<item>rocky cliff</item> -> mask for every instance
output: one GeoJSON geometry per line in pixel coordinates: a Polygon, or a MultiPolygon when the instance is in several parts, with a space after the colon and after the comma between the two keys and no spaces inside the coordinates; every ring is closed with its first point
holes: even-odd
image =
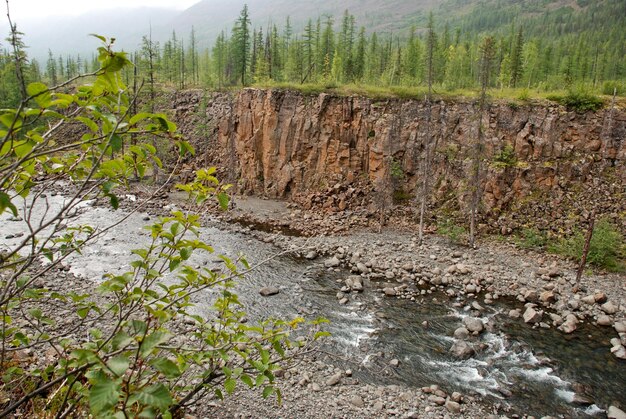
{"type": "MultiPolygon", "coordinates": [[[[201,164],[217,164],[231,181],[236,180],[239,192],[298,200],[308,207],[317,205],[331,212],[339,212],[375,201],[368,184],[393,193],[397,202],[415,195],[416,186],[424,176],[421,169],[427,147],[432,147],[434,161],[428,176],[432,182],[432,206],[447,216],[462,216],[467,209],[467,196],[472,187],[468,182],[479,122],[475,104],[470,101],[440,101],[433,104],[430,113],[431,129],[427,130],[428,108],[423,100],[374,100],[362,97],[341,97],[324,94],[309,96],[290,91],[245,89],[235,94],[214,94],[198,91],[181,92],[174,96],[173,105],[179,125],[194,141],[202,158],[201,164]]],[[[484,134],[484,150],[481,155],[482,214],[486,225],[505,231],[530,223],[542,228],[562,229],[577,223],[592,208],[624,225],[626,216],[626,113],[623,109],[605,110],[580,114],[555,105],[521,105],[513,103],[494,103],[480,121],[484,134]]]]}

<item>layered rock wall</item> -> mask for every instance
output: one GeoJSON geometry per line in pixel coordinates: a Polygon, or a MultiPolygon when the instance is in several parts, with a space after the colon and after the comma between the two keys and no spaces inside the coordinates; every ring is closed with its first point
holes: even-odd
{"type": "MultiPolygon", "coordinates": [[[[341,97],[324,94],[309,96],[292,91],[245,89],[235,94],[210,94],[197,91],[179,93],[173,101],[179,123],[195,140],[206,163],[221,165],[231,180],[236,180],[241,192],[280,198],[288,198],[326,189],[334,185],[369,181],[374,184],[385,178],[393,166],[395,188],[402,189],[405,196],[413,195],[423,176],[420,169],[428,142],[435,149],[432,170],[427,175],[432,179],[434,206],[451,210],[465,210],[469,186],[468,182],[479,122],[475,104],[469,101],[440,101],[432,104],[430,132],[427,128],[428,110],[425,101],[392,99],[376,100],[360,97],[341,97]]],[[[481,119],[485,146],[482,163],[483,213],[493,220],[512,210],[537,211],[547,218],[579,215],[593,207],[618,219],[624,219],[626,164],[626,112],[620,108],[580,114],[555,105],[520,105],[512,103],[494,103],[481,119]]]]}

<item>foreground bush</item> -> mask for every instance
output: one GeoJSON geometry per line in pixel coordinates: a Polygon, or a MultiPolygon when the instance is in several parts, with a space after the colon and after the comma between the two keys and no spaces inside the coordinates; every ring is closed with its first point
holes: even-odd
{"type": "MultiPolygon", "coordinates": [[[[320,320],[294,341],[290,335],[304,320],[299,318],[288,322],[272,319],[257,324],[245,322],[245,313],[233,289],[236,280],[251,269],[243,256],[234,261],[220,255],[224,267],[218,271],[196,267],[188,262],[195,252],[213,253],[213,249],[198,238],[198,216],[191,213],[175,212],[148,227],[150,240],[145,248],[132,250],[136,258],[123,274],[106,274],[96,290],[67,292],[53,273],[70,254],[78,254],[86,244],[107,234],[108,229],[72,224],[71,216],[85,198],[106,198],[115,209],[118,205],[117,189],[126,186],[130,177],[142,177],[152,164],[161,165],[150,139],[157,137],[179,148],[179,160],[194,149],[176,134],[176,127],[164,114],[132,113],[135,97],[130,97],[119,72],[130,63],[124,53],[113,52],[109,43],[98,50],[101,68],[91,75],[73,80],[87,82],[67,93],[69,83],[51,88],[41,83],[31,83],[18,109],[0,110],[0,215],[9,211],[16,220],[22,217],[26,230],[17,244],[0,253],[0,416],[55,417],[90,415],[97,417],[172,417],[208,395],[221,397],[234,391],[237,386],[257,387],[265,397],[276,393],[274,372],[279,364],[297,355],[323,333],[317,331],[320,320]],[[46,190],[62,181],[73,191],[59,208],[47,207],[46,190]],[[82,124],[84,135],[56,140],[57,133],[67,124],[82,124]],[[198,316],[197,296],[201,296],[210,308],[198,316]],[[35,207],[48,208],[45,218],[35,218],[35,207]],[[179,332],[194,339],[178,339],[179,332]]],[[[212,170],[201,170],[193,184],[180,186],[201,202],[215,197],[224,208],[229,200],[212,170]]]]}

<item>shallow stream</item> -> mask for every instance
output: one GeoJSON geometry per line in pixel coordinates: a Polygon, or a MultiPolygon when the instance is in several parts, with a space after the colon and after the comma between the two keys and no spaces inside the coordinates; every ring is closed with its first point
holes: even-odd
{"type": "MultiPolygon", "coordinates": [[[[328,328],[332,335],[325,348],[336,365],[351,369],[359,380],[381,384],[401,384],[418,387],[437,384],[448,392],[459,391],[465,394],[479,394],[491,400],[492,404],[519,414],[548,415],[567,417],[603,416],[602,409],[615,402],[626,407],[626,364],[610,355],[608,341],[611,336],[591,327],[584,327],[568,337],[553,329],[532,329],[520,320],[510,319],[505,313],[522,305],[514,301],[499,301],[489,306],[480,315],[484,322],[495,326],[472,341],[484,347],[468,360],[458,360],[449,354],[454,330],[461,326],[463,317],[469,315],[468,302],[455,305],[446,295],[428,294],[415,302],[385,297],[370,283],[362,294],[352,294],[349,304],[339,305],[336,295],[349,272],[327,271],[321,261],[304,261],[286,255],[272,258],[280,249],[242,234],[216,228],[202,228],[202,239],[213,245],[217,252],[234,258],[241,251],[251,264],[270,259],[240,282],[239,288],[240,298],[247,306],[250,317],[289,317],[299,315],[309,318],[324,317],[330,320],[328,328]],[[585,390],[581,392],[597,404],[584,405],[573,403],[577,383],[585,390]],[[280,294],[261,298],[259,288],[271,285],[281,288],[280,294]],[[393,358],[400,360],[398,366],[389,366],[393,358]]],[[[89,246],[80,258],[67,261],[75,274],[99,280],[103,273],[125,270],[131,258],[129,250],[145,245],[148,236],[143,227],[151,222],[145,214],[134,214],[124,225],[117,227],[105,238],[89,246]]],[[[121,214],[87,206],[79,218],[80,222],[104,226],[117,219],[121,214]]],[[[0,247],[14,244],[17,238],[5,238],[24,230],[21,222],[12,221],[7,214],[0,216],[0,247]]],[[[192,258],[192,263],[200,265],[220,265],[215,256],[205,255],[192,258]]],[[[213,299],[208,292],[198,302],[205,305],[213,299]]],[[[50,197],[52,206],[59,204],[61,197],[50,197]]]]}

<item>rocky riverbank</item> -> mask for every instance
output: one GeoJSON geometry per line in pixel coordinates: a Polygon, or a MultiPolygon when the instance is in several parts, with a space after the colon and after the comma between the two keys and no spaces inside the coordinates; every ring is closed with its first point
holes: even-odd
{"type": "MultiPolygon", "coordinates": [[[[481,351],[480,335],[497,325],[482,321],[483,312],[504,299],[519,299],[518,306],[507,314],[512,318],[522,317],[528,328],[540,330],[557,329],[563,334],[577,334],[584,323],[593,325],[607,335],[606,351],[612,351],[618,368],[626,368],[623,359],[626,312],[626,285],[623,274],[596,274],[584,276],[578,290],[574,290],[575,264],[557,257],[518,249],[512,244],[495,241],[482,242],[476,250],[450,243],[447,239],[431,234],[427,235],[424,245],[418,246],[415,234],[398,223],[380,233],[362,227],[345,225],[343,219],[324,218],[313,212],[299,209],[280,201],[271,201],[247,197],[236,199],[233,213],[206,213],[205,223],[255,238],[323,266],[330,273],[340,276],[341,284],[334,303],[338,306],[359,302],[361,295],[368,293],[419,304],[434,298],[468,314],[454,333],[455,342],[448,347],[452,355],[460,359],[470,357],[481,351]],[[311,218],[329,227],[313,237],[300,236],[300,229],[311,228],[311,218]],[[255,221],[246,225],[232,223],[233,219],[255,221]],[[325,232],[342,231],[348,234],[325,234],[325,232]],[[227,225],[213,217],[229,220],[227,225]],[[284,230],[288,219],[290,230],[284,230]],[[308,219],[302,214],[312,214],[308,219]]],[[[356,378],[341,359],[320,354],[303,359],[280,373],[283,404],[278,406],[275,399],[261,400],[258,393],[241,389],[224,401],[211,400],[188,413],[197,417],[297,417],[310,418],[333,417],[359,418],[378,417],[458,417],[481,418],[507,413],[507,408],[488,402],[476,393],[455,392],[434,382],[421,388],[365,383],[356,378]]],[[[163,214],[175,206],[184,206],[177,195],[164,193],[147,206],[146,219],[163,214]]],[[[122,207],[131,207],[148,195],[149,190],[138,187],[122,201],[122,207]]],[[[585,396],[584,385],[573,400],[583,406],[594,403],[585,396]]],[[[523,417],[525,412],[514,409],[508,413],[513,417],[523,417]]],[[[385,361],[391,369],[401,360],[393,358],[385,361]]],[[[611,410],[619,415],[618,404],[611,410]]],[[[501,396],[508,397],[504,388],[501,396]]]]}

